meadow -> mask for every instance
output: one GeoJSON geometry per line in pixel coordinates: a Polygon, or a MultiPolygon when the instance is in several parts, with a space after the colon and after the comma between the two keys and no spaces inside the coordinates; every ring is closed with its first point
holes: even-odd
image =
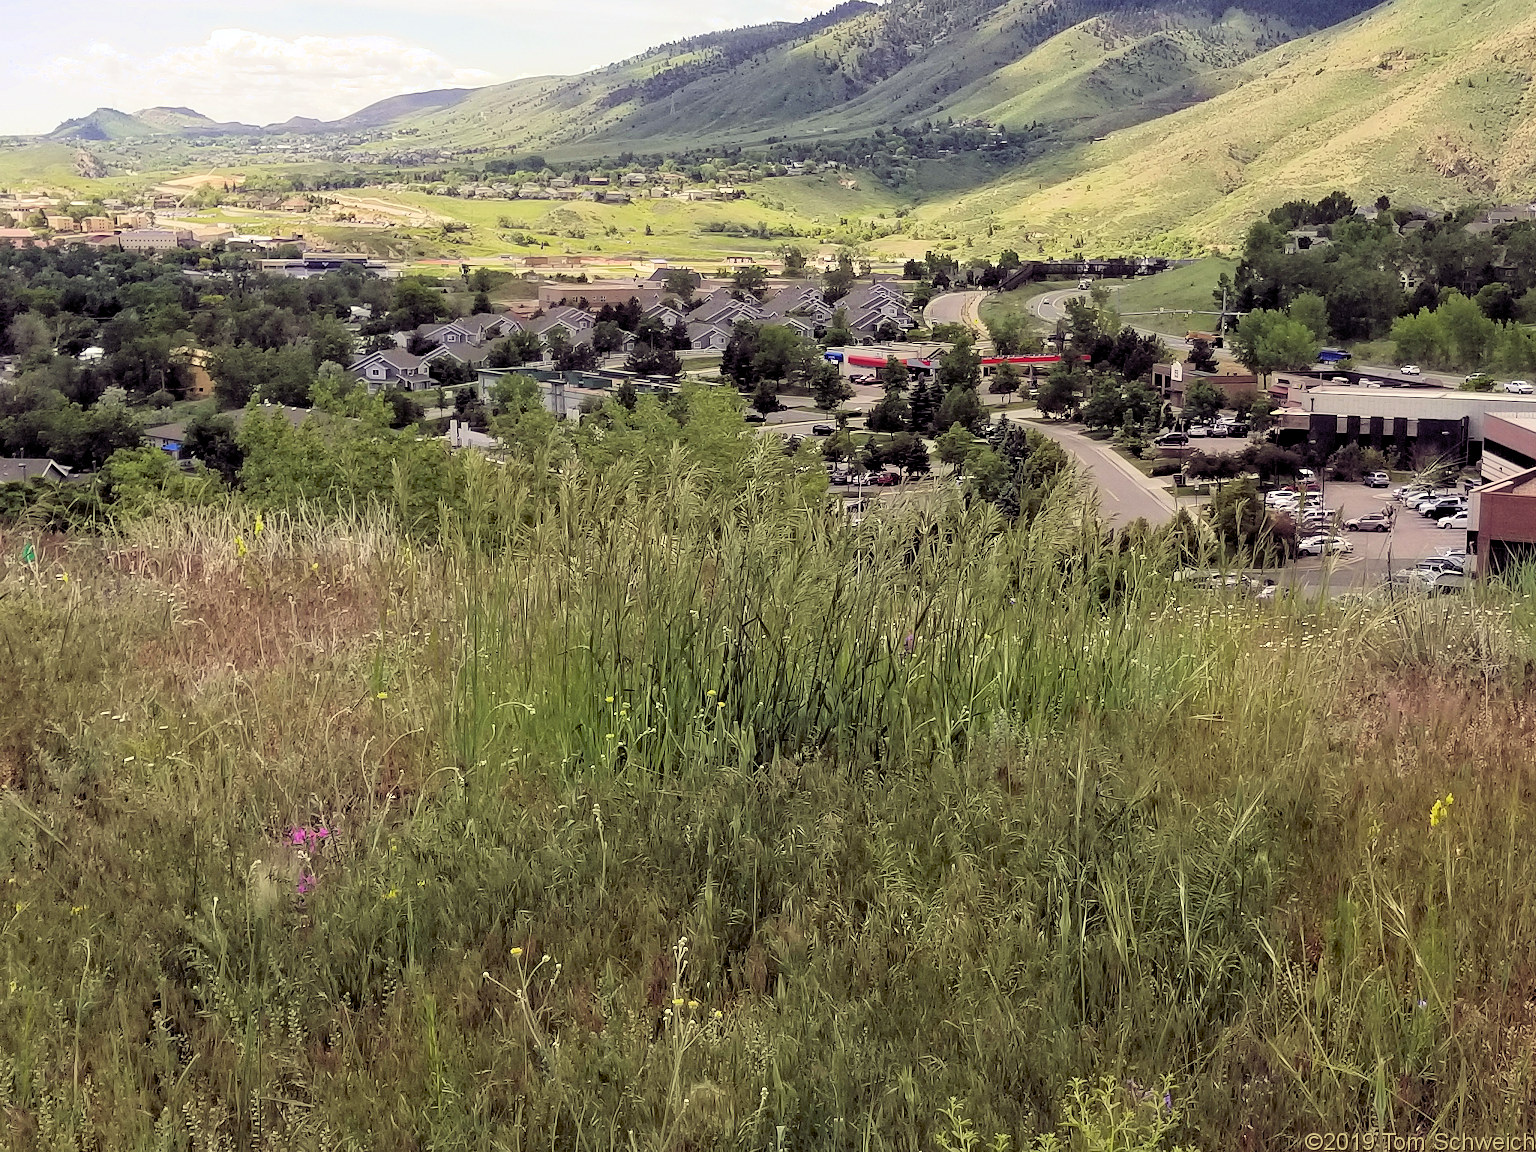
{"type": "Polygon", "coordinates": [[[11,1149],[1292,1149],[1308,1131],[1383,1128],[1406,1134],[1520,1132],[1536,1122],[1536,863],[1525,842],[1536,770],[1529,694],[1536,640],[1529,581],[1441,600],[1252,603],[1170,581],[1171,558],[1144,538],[1106,539],[1083,495],[1065,484],[1026,522],[942,490],[848,524],[812,474],[728,420],[692,421],[673,437],[639,422],[568,455],[535,443],[500,465],[467,458],[450,499],[408,502],[405,459],[370,504],[164,503],[86,535],[15,526],[0,531],[0,967],[0,1110],[11,1149]]]}

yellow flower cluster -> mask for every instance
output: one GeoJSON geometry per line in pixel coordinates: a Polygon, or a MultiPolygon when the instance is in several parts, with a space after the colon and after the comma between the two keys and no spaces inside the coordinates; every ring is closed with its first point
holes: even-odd
{"type": "Polygon", "coordinates": [[[1437,800],[1431,809],[1430,822],[1432,828],[1437,827],[1449,818],[1451,807],[1454,802],[1454,796],[1449,793],[1441,800],[1437,800]]]}

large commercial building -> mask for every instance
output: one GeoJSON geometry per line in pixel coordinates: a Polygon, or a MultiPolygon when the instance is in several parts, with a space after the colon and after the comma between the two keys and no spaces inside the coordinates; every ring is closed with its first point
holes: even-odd
{"type": "Polygon", "coordinates": [[[1536,416],[1536,395],[1519,395],[1502,392],[1475,392],[1441,388],[1375,388],[1321,384],[1301,388],[1291,380],[1280,424],[1282,441],[1305,442],[1324,457],[1348,441],[1382,449],[1390,457],[1423,458],[1426,454],[1468,466],[1479,464],[1484,453],[1490,418],[1505,414],[1536,416]]]}

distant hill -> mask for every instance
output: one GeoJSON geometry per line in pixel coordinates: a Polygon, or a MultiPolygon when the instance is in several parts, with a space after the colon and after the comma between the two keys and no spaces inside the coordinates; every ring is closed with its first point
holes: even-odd
{"type": "Polygon", "coordinates": [[[58,141],[108,141],[153,136],[163,134],[163,130],[136,117],[115,109],[102,107],[84,117],[63,121],[46,139],[58,141]]]}
{"type": "Polygon", "coordinates": [[[1531,97],[1536,68],[1536,14],[1528,0],[1472,0],[1449,8],[1439,0],[1393,0],[1360,17],[1266,52],[1229,72],[1227,89],[1192,107],[1116,133],[1056,150],[1006,177],[923,210],[925,220],[962,235],[984,222],[1002,236],[1093,237],[1102,244],[1178,250],[1215,241],[1235,241],[1254,216],[1290,199],[1320,197],[1338,187],[1366,204],[1385,194],[1394,203],[1445,207],[1472,202],[1527,201],[1536,196],[1536,107],[1531,97]]]}
{"type": "Polygon", "coordinates": [[[453,107],[474,93],[477,89],[445,89],[393,96],[376,102],[354,113],[331,122],[316,122],[319,126],[310,131],[355,130],[385,126],[403,118],[453,107]]]}
{"type": "Polygon", "coordinates": [[[451,107],[404,120],[426,142],[455,145],[507,145],[572,157],[851,133],[944,117],[983,119],[1010,127],[1061,128],[1104,120],[1105,128],[1152,118],[1227,88],[1226,70],[1317,25],[1347,18],[1368,7],[1364,0],[1249,0],[1233,9],[1226,0],[1141,0],[893,0],[880,7],[854,0],[810,20],[715,33],[670,44],[582,76],[522,80],[478,90],[451,107]]]}

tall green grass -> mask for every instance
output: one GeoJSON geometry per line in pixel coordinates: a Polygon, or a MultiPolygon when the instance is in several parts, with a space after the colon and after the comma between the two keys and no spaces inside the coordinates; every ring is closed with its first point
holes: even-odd
{"type": "Polygon", "coordinates": [[[557,458],[473,470],[434,547],[410,543],[385,510],[338,517],[174,510],[104,541],[47,541],[36,565],[14,563],[20,540],[2,536],[0,798],[0,1107],[14,1148],[932,1149],[1003,1138],[1020,1149],[1053,1132],[1068,1147],[1282,1148],[1320,1127],[1493,1134],[1531,1123],[1533,870],[1522,840],[1532,786],[1525,691],[1534,622],[1521,588],[1487,588],[1463,600],[1254,603],[1169,582],[1165,558],[1110,541],[1068,486],[1027,526],[943,498],[899,504],[850,528],[766,446],[745,450],[727,487],[686,448],[648,461],[557,458]],[[1450,817],[1429,826],[1430,806],[1450,792],[1450,817]]]}

